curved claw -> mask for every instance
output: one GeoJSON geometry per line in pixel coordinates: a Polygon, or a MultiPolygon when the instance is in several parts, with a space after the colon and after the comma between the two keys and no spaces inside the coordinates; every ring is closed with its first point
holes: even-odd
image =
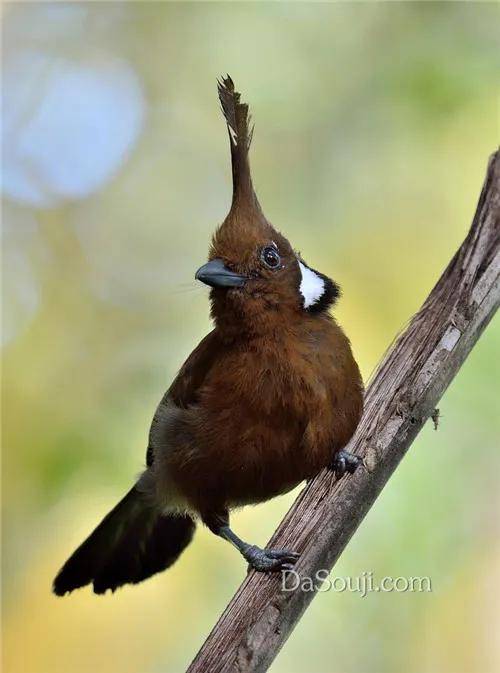
{"type": "Polygon", "coordinates": [[[260,572],[266,572],[284,570],[290,570],[298,559],[300,555],[295,552],[287,550],[269,549],[262,549],[256,546],[251,546],[246,551],[244,555],[249,564],[249,566],[260,572]]]}
{"type": "Polygon", "coordinates": [[[300,556],[300,553],[295,552],[284,549],[265,549],[263,550],[269,557],[276,559],[292,559],[296,561],[300,556]]]}
{"type": "Polygon", "coordinates": [[[337,478],[339,479],[345,474],[347,467],[345,458],[343,456],[339,456],[335,462],[334,471],[337,478]]]}
{"type": "Polygon", "coordinates": [[[351,474],[354,474],[357,468],[363,463],[362,459],[355,455],[343,450],[339,450],[334,456],[330,467],[334,472],[337,478],[340,479],[347,472],[351,474]]]}

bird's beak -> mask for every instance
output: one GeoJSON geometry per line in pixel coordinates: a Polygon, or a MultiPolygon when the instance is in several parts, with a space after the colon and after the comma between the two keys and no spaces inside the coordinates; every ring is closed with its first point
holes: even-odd
{"type": "Polygon", "coordinates": [[[199,268],[195,275],[195,279],[200,281],[212,287],[216,287],[231,288],[240,287],[246,282],[247,278],[228,269],[224,264],[223,259],[215,258],[199,268]]]}

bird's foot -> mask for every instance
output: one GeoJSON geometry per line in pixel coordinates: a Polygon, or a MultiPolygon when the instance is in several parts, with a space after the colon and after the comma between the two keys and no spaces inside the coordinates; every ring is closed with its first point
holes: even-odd
{"type": "Polygon", "coordinates": [[[335,474],[338,480],[347,472],[353,474],[359,466],[363,464],[363,460],[357,456],[341,449],[340,451],[336,452],[332,460],[330,467],[335,474]]]}
{"type": "Polygon", "coordinates": [[[299,557],[298,553],[283,549],[282,550],[274,549],[262,549],[257,546],[251,545],[242,553],[249,564],[249,567],[261,572],[265,572],[285,570],[291,570],[299,557]]]}

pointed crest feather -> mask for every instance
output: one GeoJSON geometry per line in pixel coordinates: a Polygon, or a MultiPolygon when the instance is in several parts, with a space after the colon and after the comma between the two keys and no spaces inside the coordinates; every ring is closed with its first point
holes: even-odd
{"type": "Polygon", "coordinates": [[[255,198],[251,178],[248,154],[253,134],[253,126],[250,128],[251,120],[248,110],[248,105],[240,101],[240,93],[235,90],[234,81],[227,75],[217,82],[219,98],[228,129],[230,141],[233,179],[233,202],[239,196],[243,196],[255,198]]]}
{"type": "Polygon", "coordinates": [[[218,80],[218,92],[222,110],[230,133],[230,137],[232,144],[243,148],[248,152],[251,143],[253,132],[253,125],[250,129],[251,117],[248,112],[248,105],[240,102],[241,94],[235,90],[234,83],[231,76],[227,75],[222,80],[218,80]]]}

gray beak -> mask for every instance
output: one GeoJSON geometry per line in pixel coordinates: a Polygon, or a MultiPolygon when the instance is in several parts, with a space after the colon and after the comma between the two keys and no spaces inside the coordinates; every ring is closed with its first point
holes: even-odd
{"type": "Polygon", "coordinates": [[[247,278],[228,269],[224,264],[223,260],[217,258],[210,261],[199,268],[195,275],[195,279],[200,281],[212,287],[219,287],[230,288],[241,287],[246,282],[247,278]]]}

